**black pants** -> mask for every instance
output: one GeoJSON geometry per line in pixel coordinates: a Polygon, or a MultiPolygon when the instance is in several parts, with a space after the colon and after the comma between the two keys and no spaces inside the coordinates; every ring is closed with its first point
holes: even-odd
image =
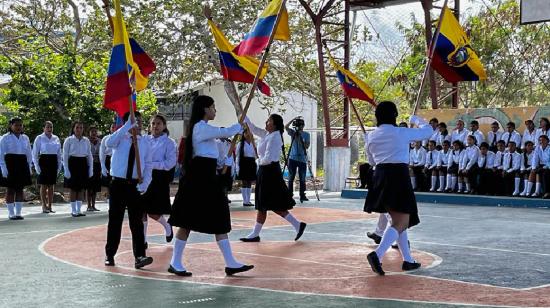
{"type": "Polygon", "coordinates": [[[495,173],[492,169],[488,169],[484,168],[485,169],[479,169],[479,178],[478,193],[481,194],[494,194],[495,189],[494,185],[495,179],[496,178],[495,173]]]}
{"type": "Polygon", "coordinates": [[[288,187],[289,191],[293,193],[293,185],[296,174],[296,169],[298,169],[299,180],[300,184],[300,197],[305,197],[306,185],[306,177],[307,165],[305,162],[297,161],[289,158],[288,167],[289,174],[288,187]]]}
{"type": "Polygon", "coordinates": [[[365,164],[361,164],[359,167],[359,175],[361,184],[360,188],[364,188],[371,189],[373,184],[373,176],[374,172],[373,169],[370,164],[366,163],[365,164]]]}
{"type": "Polygon", "coordinates": [[[129,225],[131,230],[132,238],[133,251],[135,258],[145,256],[144,235],[143,224],[142,220],[143,214],[143,210],[141,196],[136,187],[138,181],[129,181],[117,178],[113,178],[109,191],[110,195],[109,216],[107,235],[107,242],[105,247],[106,255],[113,258],[118,249],[121,237],[122,227],[126,207],[128,209],[129,225]]]}

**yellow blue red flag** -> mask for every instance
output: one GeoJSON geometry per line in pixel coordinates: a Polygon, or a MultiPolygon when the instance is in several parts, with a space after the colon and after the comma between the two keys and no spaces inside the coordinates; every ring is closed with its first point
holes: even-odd
{"type": "Polygon", "coordinates": [[[337,77],[344,92],[346,96],[350,98],[354,98],[366,101],[376,106],[374,99],[374,95],[372,89],[364,82],[351,72],[338,64],[334,59],[329,52],[328,55],[330,62],[337,72],[337,77]]]}

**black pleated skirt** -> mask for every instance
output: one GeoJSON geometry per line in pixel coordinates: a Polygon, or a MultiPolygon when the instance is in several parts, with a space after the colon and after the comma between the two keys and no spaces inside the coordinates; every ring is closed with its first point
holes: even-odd
{"type": "Polygon", "coordinates": [[[170,193],[170,184],[173,180],[175,167],[170,170],[158,170],[154,169],[152,173],[152,180],[147,191],[143,196],[144,206],[144,211],[149,214],[159,215],[170,214],[171,210],[170,193]]]}
{"type": "MultiPolygon", "coordinates": [[[[110,175],[105,176],[101,175],[101,185],[105,187],[110,187],[110,185],[112,178],[110,175]]],[[[109,155],[107,155],[105,159],[105,165],[108,172],[110,172],[111,160],[111,156],[109,155]]]]}
{"type": "Polygon", "coordinates": [[[415,226],[420,222],[418,214],[418,210],[416,200],[410,179],[409,170],[407,164],[381,164],[376,166],[374,173],[373,186],[368,192],[364,207],[364,211],[368,213],[374,212],[383,213],[389,212],[390,210],[398,212],[410,214],[409,227],[415,226]]]}
{"type": "Polygon", "coordinates": [[[27,186],[32,185],[32,181],[30,173],[29,165],[27,160],[27,156],[23,154],[5,154],[5,161],[8,173],[7,178],[5,182],[5,186],[16,190],[20,190],[27,186]]]}
{"type": "Polygon", "coordinates": [[[255,161],[255,158],[251,157],[241,157],[240,160],[239,167],[239,171],[237,177],[239,180],[246,181],[254,181],[256,180],[257,172],[257,165],[255,161]]]}
{"type": "Polygon", "coordinates": [[[58,159],[56,154],[42,154],[39,158],[39,166],[41,172],[38,177],[38,184],[45,185],[55,185],[57,181],[58,169],[58,159]]]}
{"type": "Polygon", "coordinates": [[[180,180],[179,185],[172,208],[171,216],[168,221],[171,225],[185,228],[193,231],[210,234],[224,234],[231,231],[231,223],[229,207],[220,182],[219,178],[216,173],[217,161],[216,159],[201,157],[194,157],[184,177],[180,180]]]}
{"type": "Polygon", "coordinates": [[[292,193],[288,189],[286,182],[284,181],[279,162],[273,162],[268,165],[260,166],[257,175],[257,180],[255,188],[255,209],[261,211],[283,211],[292,209],[296,203],[292,197],[292,193]]]}
{"type": "Polygon", "coordinates": [[[455,174],[457,174],[459,170],[459,166],[458,164],[453,162],[449,168],[448,169],[448,173],[455,174]]]}
{"type": "Polygon", "coordinates": [[[75,191],[80,191],[87,188],[89,181],[88,166],[87,157],[80,157],[70,156],[68,164],[71,177],[70,179],[64,178],[64,187],[68,188],[75,191]]]}

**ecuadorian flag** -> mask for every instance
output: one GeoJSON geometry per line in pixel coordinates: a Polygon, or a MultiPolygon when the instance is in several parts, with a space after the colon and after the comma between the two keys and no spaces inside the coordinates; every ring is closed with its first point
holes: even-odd
{"type": "MultiPolygon", "coordinates": [[[[255,56],[261,53],[267,46],[269,42],[269,38],[275,26],[276,18],[280,8],[283,4],[283,0],[273,0],[268,5],[256,21],[250,32],[246,34],[243,41],[234,49],[235,53],[241,56],[247,55],[250,56],[255,56]]],[[[275,31],[274,39],[284,41],[290,40],[290,33],[288,21],[288,13],[285,7],[283,8],[279,22],[275,31]]]]}
{"type": "MultiPolygon", "coordinates": [[[[108,73],[104,98],[104,108],[115,111],[119,116],[123,116],[129,109],[128,97],[135,91],[140,91],[146,88],[148,81],[147,77],[156,69],[155,64],[134,39],[129,39],[122,15],[119,1],[115,1],[115,11],[116,15],[113,22],[113,45],[108,69],[108,73]]],[[[135,109],[135,100],[134,102],[134,111],[135,109]]]]}
{"type": "Polygon", "coordinates": [[[482,64],[478,57],[470,45],[470,40],[449,8],[445,7],[444,10],[441,23],[440,33],[435,44],[435,49],[431,65],[445,80],[449,82],[470,81],[485,80],[487,76],[482,64]]]}
{"type": "MultiPolygon", "coordinates": [[[[239,56],[233,52],[234,47],[227,39],[218,27],[210,20],[208,22],[215,41],[216,46],[219,52],[221,72],[225,80],[247,83],[253,83],[257,71],[259,66],[259,61],[254,58],[246,56],[239,56]]],[[[267,65],[264,65],[260,74],[260,79],[258,83],[258,89],[264,94],[270,96],[270,87],[262,81],[267,73],[267,65]]]]}
{"type": "Polygon", "coordinates": [[[332,54],[328,53],[329,60],[332,65],[336,70],[337,77],[344,92],[346,96],[350,98],[354,98],[366,101],[376,106],[374,99],[374,95],[372,89],[364,82],[351,72],[338,64],[331,55],[332,54]]]}

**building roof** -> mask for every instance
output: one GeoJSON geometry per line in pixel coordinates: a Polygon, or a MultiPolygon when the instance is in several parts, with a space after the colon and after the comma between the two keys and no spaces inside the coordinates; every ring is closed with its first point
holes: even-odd
{"type": "Polygon", "coordinates": [[[381,8],[389,6],[404,4],[418,2],[421,0],[349,0],[349,5],[350,3],[351,10],[363,10],[381,8]]]}

